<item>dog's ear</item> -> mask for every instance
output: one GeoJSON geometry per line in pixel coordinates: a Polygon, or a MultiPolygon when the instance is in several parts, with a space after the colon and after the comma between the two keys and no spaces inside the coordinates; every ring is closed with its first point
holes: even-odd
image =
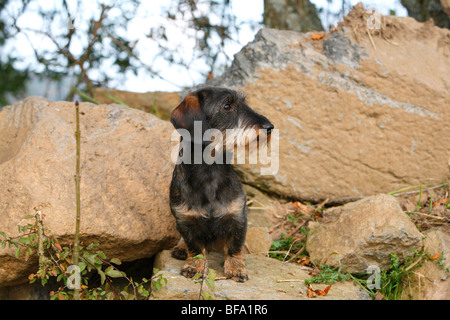
{"type": "Polygon", "coordinates": [[[202,129],[201,134],[207,129],[206,116],[202,108],[201,102],[203,102],[203,96],[201,96],[201,93],[189,93],[179,105],[172,112],[170,120],[173,125],[176,129],[185,129],[189,131],[193,138],[194,132],[194,125],[195,121],[200,121],[202,125],[202,129]]]}

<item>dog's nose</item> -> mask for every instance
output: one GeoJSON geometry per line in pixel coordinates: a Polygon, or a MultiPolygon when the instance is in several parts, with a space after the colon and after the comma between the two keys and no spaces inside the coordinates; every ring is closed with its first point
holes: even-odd
{"type": "Polygon", "coordinates": [[[270,134],[272,130],[273,128],[274,130],[274,128],[273,124],[269,123],[265,123],[262,127],[263,129],[267,130],[267,134],[270,134]]]}

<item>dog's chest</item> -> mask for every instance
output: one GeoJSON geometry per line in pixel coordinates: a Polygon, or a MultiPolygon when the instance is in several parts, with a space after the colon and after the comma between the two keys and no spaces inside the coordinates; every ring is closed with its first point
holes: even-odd
{"type": "Polygon", "coordinates": [[[186,180],[178,185],[179,189],[180,200],[177,205],[172,207],[178,217],[182,218],[185,217],[219,218],[229,215],[239,215],[243,213],[245,206],[245,195],[243,192],[242,186],[235,173],[227,170],[205,170],[198,172],[190,172],[184,176],[186,180]]]}

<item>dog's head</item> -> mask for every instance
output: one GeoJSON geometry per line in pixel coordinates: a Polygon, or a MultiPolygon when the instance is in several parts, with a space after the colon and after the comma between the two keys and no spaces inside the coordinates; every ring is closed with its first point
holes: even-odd
{"type": "Polygon", "coordinates": [[[183,129],[188,130],[192,137],[194,134],[194,127],[195,121],[201,122],[202,134],[209,129],[218,129],[225,135],[226,132],[241,132],[238,134],[234,133],[234,138],[239,139],[239,135],[243,135],[251,130],[256,132],[256,137],[263,131],[267,136],[274,127],[270,121],[265,117],[257,113],[248,106],[245,100],[245,95],[236,91],[224,88],[206,87],[191,93],[187,94],[183,101],[172,112],[170,121],[176,129],[183,129]]]}

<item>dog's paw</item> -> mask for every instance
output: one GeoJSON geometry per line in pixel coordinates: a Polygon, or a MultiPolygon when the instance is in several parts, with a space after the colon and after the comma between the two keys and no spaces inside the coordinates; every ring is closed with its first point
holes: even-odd
{"type": "Polygon", "coordinates": [[[176,259],[181,260],[186,260],[187,258],[187,252],[186,248],[182,247],[179,247],[177,246],[173,248],[171,252],[171,256],[176,259]]]}
{"type": "Polygon", "coordinates": [[[225,277],[229,279],[233,279],[235,281],[240,282],[244,282],[248,280],[249,279],[245,263],[242,257],[243,256],[237,255],[239,256],[229,256],[225,259],[224,270],[225,277]]]}
{"type": "Polygon", "coordinates": [[[202,275],[205,271],[207,274],[207,268],[204,267],[206,263],[204,259],[189,259],[182,269],[181,270],[181,275],[190,278],[197,274],[198,273],[202,273],[202,275]]]}

